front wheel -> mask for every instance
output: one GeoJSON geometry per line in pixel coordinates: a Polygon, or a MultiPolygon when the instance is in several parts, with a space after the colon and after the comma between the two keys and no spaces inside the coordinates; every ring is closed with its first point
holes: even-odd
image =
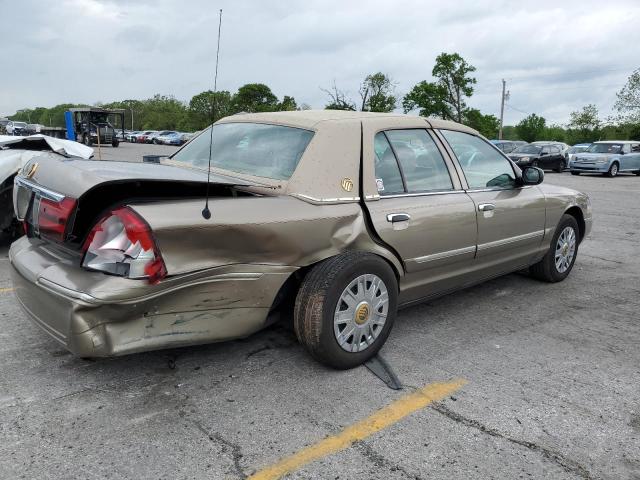
{"type": "Polygon", "coordinates": [[[119,145],[119,140],[117,139],[113,139],[112,142],[112,147],[117,148],[119,145]]]}
{"type": "Polygon", "coordinates": [[[539,162],[538,160],[534,160],[531,162],[531,166],[534,167],[539,168],[539,162]]]}
{"type": "Polygon", "coordinates": [[[608,171],[605,175],[609,177],[613,177],[617,176],[619,169],[618,163],[614,162],[611,166],[608,171]]]}
{"type": "Polygon", "coordinates": [[[533,276],[540,280],[552,283],[558,282],[563,280],[568,276],[572,269],[577,255],[579,242],[579,230],[577,221],[572,215],[564,214],[561,218],[556,230],[549,249],[543,259],[530,267],[530,271],[533,276]]]}
{"type": "Polygon", "coordinates": [[[580,172],[576,171],[571,171],[571,174],[576,176],[580,175],[580,172]]]}
{"type": "Polygon", "coordinates": [[[396,317],[398,288],[396,277],[390,266],[378,256],[362,252],[349,252],[318,263],[306,276],[297,294],[294,311],[294,329],[299,340],[315,359],[334,368],[345,369],[356,367],[376,355],[387,339],[396,317]]]}
{"type": "Polygon", "coordinates": [[[562,173],[565,169],[566,168],[566,164],[564,159],[560,160],[557,168],[555,171],[558,173],[562,173]]]}
{"type": "Polygon", "coordinates": [[[85,134],[83,137],[83,141],[84,145],[89,146],[91,146],[93,142],[89,134],[85,134]]]}

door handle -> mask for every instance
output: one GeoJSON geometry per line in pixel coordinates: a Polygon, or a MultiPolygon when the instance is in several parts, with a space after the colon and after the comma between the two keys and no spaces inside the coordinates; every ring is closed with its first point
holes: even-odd
{"type": "Polygon", "coordinates": [[[490,203],[483,203],[478,205],[478,210],[481,211],[490,211],[495,210],[495,205],[490,203]]]}
{"type": "Polygon", "coordinates": [[[393,223],[399,222],[406,221],[410,220],[410,215],[406,213],[395,213],[391,214],[387,214],[387,221],[393,223]]]}

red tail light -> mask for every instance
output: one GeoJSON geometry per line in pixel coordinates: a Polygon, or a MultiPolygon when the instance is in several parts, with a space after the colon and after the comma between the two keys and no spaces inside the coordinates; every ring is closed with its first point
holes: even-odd
{"type": "Polygon", "coordinates": [[[58,202],[49,199],[41,198],[39,202],[37,225],[40,236],[57,242],[63,242],[65,239],[65,233],[68,221],[76,206],[76,199],[66,197],[58,202]]]}
{"type": "Polygon", "coordinates": [[[166,267],[158,249],[149,226],[138,214],[128,207],[121,207],[112,211],[97,223],[88,236],[83,247],[85,253],[82,264],[85,268],[135,279],[146,278],[152,283],[157,283],[167,275],[166,267]]]}

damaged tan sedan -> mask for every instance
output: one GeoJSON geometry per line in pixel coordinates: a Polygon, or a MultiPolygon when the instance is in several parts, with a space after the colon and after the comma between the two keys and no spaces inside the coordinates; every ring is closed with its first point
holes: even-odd
{"type": "Polygon", "coordinates": [[[11,245],[10,258],[17,297],[32,321],[72,352],[83,357],[108,356],[246,337],[284,316],[292,317],[298,339],[317,360],[337,368],[351,368],[374,356],[389,336],[398,308],[528,267],[534,277],[554,283],[570,275],[580,243],[591,229],[591,209],[587,195],[564,188],[542,184],[543,172],[534,167],[521,170],[475,131],[455,123],[402,115],[328,111],[236,115],[223,119],[160,164],[106,162],[77,159],[61,161],[51,152],[32,159],[15,178],[14,204],[18,218],[23,220],[28,234],[11,245]],[[202,210],[208,194],[210,218],[202,210]]]}

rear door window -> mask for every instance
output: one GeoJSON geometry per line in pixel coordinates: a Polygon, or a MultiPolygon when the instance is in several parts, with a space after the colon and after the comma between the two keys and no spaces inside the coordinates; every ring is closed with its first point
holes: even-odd
{"type": "Polygon", "coordinates": [[[385,132],[399,163],[406,184],[406,188],[409,193],[444,191],[452,190],[453,186],[449,172],[444,160],[436,144],[425,129],[409,129],[407,130],[392,130],[385,132]]]}
{"type": "Polygon", "coordinates": [[[374,140],[375,160],[375,168],[376,184],[377,190],[380,195],[391,195],[405,192],[404,184],[402,178],[398,164],[392,148],[387,138],[383,132],[377,133],[374,140]]]}

